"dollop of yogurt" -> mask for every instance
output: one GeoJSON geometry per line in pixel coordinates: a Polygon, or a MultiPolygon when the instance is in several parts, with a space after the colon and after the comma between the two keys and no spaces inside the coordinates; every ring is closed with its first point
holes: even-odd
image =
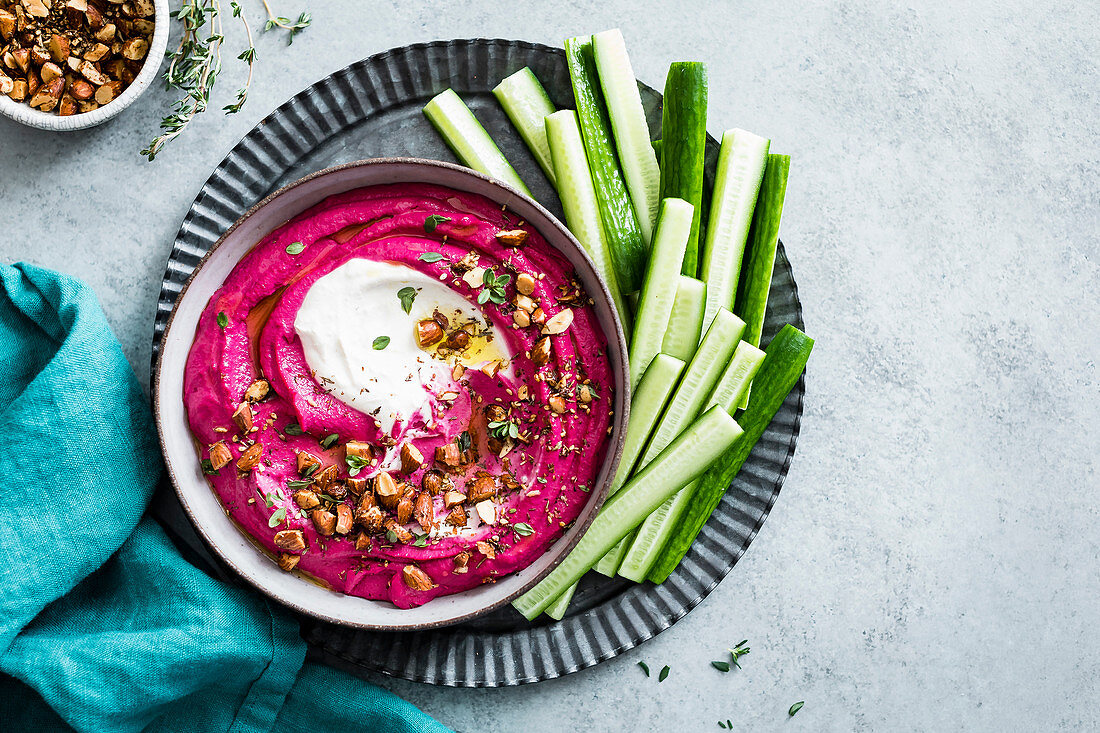
{"type": "MultiPolygon", "coordinates": [[[[439,312],[453,324],[472,323],[480,333],[492,333],[480,310],[442,282],[402,264],[358,258],[346,262],[317,280],[309,289],[296,315],[294,326],[315,379],[345,404],[376,418],[387,435],[392,433],[395,423],[407,425],[418,415],[428,423],[434,401],[454,386],[451,365],[419,347],[416,338],[416,323],[439,312]]],[[[475,365],[509,357],[498,352],[500,340],[480,338],[462,360],[475,365]]]]}

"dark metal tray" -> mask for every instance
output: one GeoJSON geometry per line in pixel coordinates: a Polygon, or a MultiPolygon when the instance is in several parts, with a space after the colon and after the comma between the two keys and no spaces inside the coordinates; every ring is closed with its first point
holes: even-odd
{"type": "MultiPolygon", "coordinates": [[[[307,174],[332,165],[373,157],[404,156],[455,160],[420,110],[431,96],[451,86],[465,99],[541,202],[560,217],[560,202],[490,92],[504,76],[529,65],[559,107],[574,106],[563,51],[543,45],[509,40],[468,39],[412,45],[383,52],[346,67],[297,94],[262,121],[232,149],[203,186],[182,223],[167,264],[156,315],[153,358],[177,295],[202,256],[241,215],[272,191],[307,174]]],[[[660,587],[590,574],[583,579],[567,616],[559,623],[543,617],[530,624],[509,606],[462,625],[424,632],[399,634],[358,631],[302,618],[303,633],[318,658],[426,683],[468,687],[513,685],[547,680],[598,664],[655,636],[684,616],[720,582],[752,542],[776,500],[795,449],[805,386],[801,380],[765,433],[681,566],[660,587]]],[[[785,322],[803,328],[801,308],[789,263],[780,244],[764,328],[766,343],[785,322]]],[[[642,100],[653,132],[660,129],[661,96],[642,84],[642,100]]],[[[708,139],[707,180],[709,188],[716,166],[718,144],[712,137],[708,139]]]]}

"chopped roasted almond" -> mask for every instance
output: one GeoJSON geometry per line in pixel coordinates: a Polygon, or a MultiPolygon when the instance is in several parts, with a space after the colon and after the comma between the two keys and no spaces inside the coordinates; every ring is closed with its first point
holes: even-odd
{"type": "Polygon", "coordinates": [[[392,532],[396,537],[398,543],[406,544],[413,539],[412,533],[403,526],[391,518],[386,520],[384,526],[387,532],[392,532]]]}
{"type": "Polygon", "coordinates": [[[345,444],[346,456],[357,458],[368,461],[373,459],[373,447],[369,443],[362,441],[349,441],[345,444]]]}
{"type": "Polygon", "coordinates": [[[537,305],[533,299],[526,294],[518,293],[513,297],[512,302],[517,310],[525,312],[529,316],[536,309],[537,305]]]}
{"type": "Polygon", "coordinates": [[[454,557],[454,567],[453,572],[456,574],[464,574],[468,572],[468,564],[471,557],[470,552],[462,552],[454,557]]]}
{"type": "Polygon", "coordinates": [[[313,475],[314,482],[320,491],[325,492],[329,490],[336,482],[339,477],[339,470],[336,465],[329,465],[316,471],[313,475]]]}
{"type": "Polygon", "coordinates": [[[445,508],[450,509],[465,502],[467,497],[464,493],[453,490],[449,490],[444,493],[444,504],[445,508]]]}
{"type": "Polygon", "coordinates": [[[229,464],[232,460],[232,452],[224,441],[219,441],[210,447],[209,454],[209,458],[212,470],[217,471],[229,464]]]}
{"type": "Polygon", "coordinates": [[[397,522],[403,525],[412,521],[415,508],[415,501],[412,495],[405,494],[401,497],[396,508],[396,516],[397,522]]]}
{"type": "Polygon", "coordinates": [[[444,344],[447,348],[459,351],[466,349],[469,345],[470,339],[469,333],[464,330],[457,330],[448,335],[447,339],[444,344]]]}
{"type": "Polygon", "coordinates": [[[507,419],[507,412],[502,406],[495,404],[488,404],[484,410],[487,421],[492,422],[499,422],[507,419]]]}
{"type": "Polygon", "coordinates": [[[448,525],[459,527],[464,527],[467,525],[468,517],[465,508],[460,505],[452,508],[445,520],[448,525]]]}
{"type": "Polygon", "coordinates": [[[435,453],[435,460],[445,466],[454,467],[461,465],[463,456],[461,451],[456,443],[452,442],[441,446],[437,446],[435,453]]]}
{"type": "Polygon", "coordinates": [[[247,389],[244,396],[245,400],[251,402],[259,402],[266,398],[270,391],[270,385],[268,381],[260,379],[253,382],[247,389]]]}
{"type": "Polygon", "coordinates": [[[422,480],[422,488],[432,495],[436,495],[453,484],[442,472],[436,469],[432,469],[425,473],[422,480]]]}
{"type": "Polygon", "coordinates": [[[441,340],[444,335],[443,329],[438,322],[432,319],[424,319],[417,322],[416,327],[416,336],[418,345],[422,348],[427,348],[441,340]]]}
{"type": "Polygon", "coordinates": [[[522,294],[529,296],[534,292],[536,285],[536,279],[530,273],[519,273],[516,278],[515,282],[517,291],[522,294]]]}
{"type": "Polygon", "coordinates": [[[251,471],[258,465],[262,457],[263,451],[262,444],[255,443],[245,450],[237,460],[237,468],[241,471],[251,471]]]}
{"type": "Polygon", "coordinates": [[[346,504],[339,504],[337,507],[335,530],[337,534],[345,535],[352,530],[353,523],[353,513],[351,507],[346,504]]]}
{"type": "Polygon", "coordinates": [[[300,474],[304,474],[313,466],[321,466],[321,461],[319,457],[306,451],[298,451],[296,456],[297,460],[297,469],[300,474]]]}
{"type": "Polygon", "coordinates": [[[292,529],[278,531],[274,537],[274,542],[277,547],[288,552],[299,553],[305,550],[307,546],[304,533],[300,530],[292,529]]]}
{"type": "Polygon", "coordinates": [[[407,474],[411,474],[420,468],[424,462],[424,457],[422,453],[416,446],[411,443],[405,443],[402,447],[400,453],[402,467],[402,471],[407,474]]]}
{"type": "Polygon", "coordinates": [[[496,511],[496,507],[492,501],[485,500],[479,502],[475,505],[475,509],[479,517],[483,523],[492,525],[497,521],[496,511]]]}
{"type": "Polygon", "coordinates": [[[409,588],[419,591],[426,591],[436,587],[426,572],[420,568],[414,565],[406,565],[402,570],[402,577],[404,582],[409,588]]]}
{"type": "Polygon", "coordinates": [[[371,547],[371,540],[370,535],[366,532],[360,532],[355,536],[354,546],[357,551],[368,551],[371,547]]]}
{"type": "Polygon", "coordinates": [[[336,515],[326,510],[317,509],[310,512],[310,516],[319,534],[326,536],[331,536],[334,532],[336,524],[336,515]]]}
{"type": "Polygon", "coordinates": [[[434,507],[431,495],[427,492],[420,492],[416,498],[414,510],[414,517],[418,523],[425,532],[429,532],[434,522],[434,507]]]}
{"type": "Polygon", "coordinates": [[[549,336],[543,336],[533,346],[531,352],[531,361],[535,364],[540,366],[548,363],[550,359],[551,346],[549,336]]]}
{"type": "Polygon", "coordinates": [[[478,476],[466,486],[467,500],[473,502],[480,502],[486,499],[492,498],[497,493],[497,487],[495,479],[490,475],[486,474],[482,474],[478,476]]]}
{"type": "Polygon", "coordinates": [[[566,308],[557,313],[546,322],[542,330],[542,334],[556,335],[564,332],[571,326],[574,316],[572,309],[566,308]]]}
{"type": "Polygon", "coordinates": [[[246,433],[250,432],[253,426],[254,416],[250,403],[246,402],[241,402],[231,417],[242,433],[246,433]]]}
{"type": "Polygon", "coordinates": [[[346,489],[353,495],[357,497],[364,495],[368,488],[368,480],[364,478],[346,478],[345,483],[346,489]]]}
{"type": "Polygon", "coordinates": [[[495,548],[489,542],[483,541],[477,541],[476,546],[477,550],[488,559],[495,559],[496,553],[495,548]]]}
{"type": "Polygon", "coordinates": [[[502,362],[499,360],[494,360],[489,362],[481,367],[480,371],[490,378],[495,378],[502,367],[502,362]]]}
{"type": "Polygon", "coordinates": [[[516,326],[523,328],[530,326],[531,322],[529,313],[522,310],[516,310],[513,314],[513,321],[516,326]]]}
{"type": "Polygon", "coordinates": [[[516,248],[523,246],[527,239],[528,233],[524,230],[520,229],[501,231],[496,234],[496,238],[499,243],[505,246],[516,248]]]}
{"type": "Polygon", "coordinates": [[[302,489],[294,493],[293,497],[296,504],[303,509],[310,510],[319,507],[321,502],[316,492],[309,489],[302,489]]]}
{"type": "Polygon", "coordinates": [[[551,410],[557,414],[562,414],[566,412],[566,403],[563,397],[558,394],[552,394],[548,400],[551,410]]]}
{"type": "Polygon", "coordinates": [[[582,385],[578,390],[578,396],[583,403],[591,403],[594,397],[590,387],[586,385],[582,385]]]}
{"type": "Polygon", "coordinates": [[[381,472],[374,478],[374,492],[380,503],[385,506],[388,501],[392,499],[396,501],[400,494],[400,489],[397,483],[388,472],[381,472]]]}
{"type": "Polygon", "coordinates": [[[355,515],[355,519],[368,533],[379,533],[383,531],[385,527],[386,516],[380,508],[372,504],[364,508],[361,504],[355,515]]]}
{"type": "Polygon", "coordinates": [[[280,553],[278,556],[278,564],[281,569],[288,572],[296,568],[300,560],[300,556],[298,555],[286,553],[280,553]]]}
{"type": "Polygon", "coordinates": [[[531,318],[532,323],[540,326],[546,323],[547,315],[541,307],[537,307],[532,313],[531,318]]]}

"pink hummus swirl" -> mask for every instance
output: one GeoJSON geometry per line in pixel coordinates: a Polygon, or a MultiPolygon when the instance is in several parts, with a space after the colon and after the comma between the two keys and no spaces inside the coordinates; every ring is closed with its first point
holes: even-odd
{"type": "MultiPolygon", "coordinates": [[[[360,189],[326,199],[264,237],[237,265],[202,313],[185,371],[185,405],[208,480],[232,519],[282,566],[340,592],[408,608],[494,580],[529,565],[563,534],[587,503],[609,446],[613,381],[606,338],[570,264],[535,231],[486,198],[429,185],[392,185],[360,189]],[[387,433],[375,416],[352,407],[314,372],[295,328],[296,315],[315,282],[355,258],[406,266],[441,282],[479,309],[488,329],[475,335],[513,357],[502,363],[462,366],[462,344],[451,337],[462,325],[443,316],[443,338],[424,347],[423,359],[445,363],[447,378],[427,386],[431,412],[398,419],[387,433]],[[382,471],[418,509],[417,518],[398,525],[399,511],[382,506],[376,493],[382,471]],[[508,276],[502,304],[481,295],[485,285],[467,275],[472,267],[508,276]],[[383,513],[387,529],[365,518],[370,505],[383,513]],[[256,465],[237,468],[246,450],[255,445],[256,465]],[[359,455],[366,443],[370,460],[349,460],[349,441],[359,455]],[[531,291],[528,302],[516,289],[519,277],[531,291]],[[526,232],[520,247],[505,233],[526,232]],[[300,466],[315,458],[321,466],[303,471],[300,466]],[[244,410],[251,414],[251,429],[241,425],[244,410]],[[400,460],[404,447],[419,463],[400,460]],[[536,352],[549,343],[548,359],[536,352]],[[301,538],[303,550],[286,539],[301,538]]],[[[391,327],[417,329],[416,319],[391,327]]]]}

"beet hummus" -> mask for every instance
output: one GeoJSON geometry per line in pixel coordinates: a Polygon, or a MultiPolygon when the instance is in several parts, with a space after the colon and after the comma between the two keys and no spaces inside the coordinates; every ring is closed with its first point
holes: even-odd
{"type": "Polygon", "coordinates": [[[589,498],[610,442],[613,382],[606,338],[569,262],[524,222],[486,198],[431,185],[390,185],[360,189],[326,199],[266,236],[236,266],[202,313],[186,367],[184,401],[205,474],[229,514],[284,570],[302,573],[335,591],[409,607],[486,583],[530,565],[575,521],[589,498]]]}

